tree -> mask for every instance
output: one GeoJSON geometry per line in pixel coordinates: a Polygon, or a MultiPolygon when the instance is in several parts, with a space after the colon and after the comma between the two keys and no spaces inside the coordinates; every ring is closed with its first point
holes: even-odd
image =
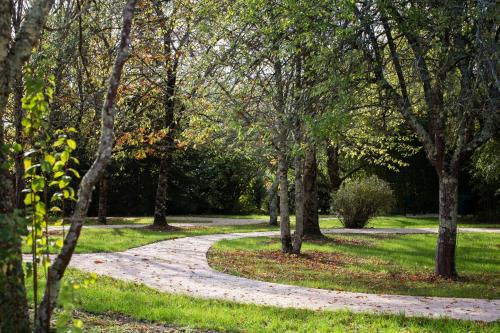
{"type": "MultiPolygon", "coordinates": [[[[8,166],[9,158],[9,151],[5,143],[4,132],[4,117],[9,97],[14,83],[19,80],[23,64],[27,61],[31,54],[33,48],[38,42],[44,23],[54,1],[41,1],[35,3],[26,11],[24,22],[19,26],[19,21],[13,23],[11,13],[20,14],[20,10],[15,11],[13,7],[14,1],[0,1],[0,119],[3,119],[0,123],[0,233],[9,241],[4,243],[10,248],[4,249],[2,261],[0,308],[1,331],[26,332],[30,330],[27,301],[24,285],[24,275],[22,267],[21,247],[20,236],[23,232],[23,225],[19,221],[12,217],[14,206],[14,191],[8,166]],[[12,40],[14,23],[17,29],[14,40],[12,40]]],[[[22,1],[17,4],[22,6],[22,1]]],[[[19,20],[18,16],[13,18],[19,20]]]]}
{"type": "Polygon", "coordinates": [[[381,1],[370,1],[353,5],[352,9],[363,33],[360,42],[364,52],[364,59],[370,74],[367,80],[380,90],[381,98],[390,100],[416,134],[422,145],[439,178],[439,231],[436,255],[436,275],[451,278],[457,277],[455,257],[457,226],[457,198],[458,176],[465,161],[469,159],[473,152],[490,138],[498,128],[500,86],[498,82],[498,41],[498,24],[495,20],[495,3],[484,2],[472,3],[460,1],[449,1],[441,3],[422,1],[417,3],[406,1],[397,2],[381,1]]]}

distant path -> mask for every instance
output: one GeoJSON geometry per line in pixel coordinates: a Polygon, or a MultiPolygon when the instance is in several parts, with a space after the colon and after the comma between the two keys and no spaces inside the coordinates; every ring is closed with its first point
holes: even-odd
{"type": "MultiPolygon", "coordinates": [[[[211,268],[207,261],[207,252],[214,243],[220,240],[262,236],[278,236],[278,231],[219,234],[183,238],[163,241],[117,253],[76,254],[71,262],[72,267],[113,277],[119,279],[141,283],[161,291],[186,294],[192,296],[271,306],[301,308],[316,310],[348,310],[356,312],[369,312],[398,314],[402,313],[408,316],[441,317],[472,320],[493,321],[500,319],[500,300],[389,295],[381,295],[318,289],[272,283],[252,280],[222,273],[211,268]]],[[[418,229],[365,229],[357,230],[335,229],[323,230],[328,233],[344,233],[375,234],[386,233],[401,234],[434,233],[435,229],[422,228],[418,229]]],[[[461,231],[482,232],[500,232],[488,230],[465,229],[461,231]]]]}
{"type": "MultiPolygon", "coordinates": [[[[261,224],[269,221],[262,219],[233,218],[217,217],[176,216],[167,216],[167,222],[170,221],[168,225],[179,227],[192,227],[199,226],[203,227],[220,226],[229,226],[250,225],[261,224]],[[186,223],[176,223],[176,221],[186,221],[186,223]],[[193,221],[195,223],[189,223],[189,221],[193,221]]],[[[335,230],[342,230],[342,233],[406,233],[437,233],[438,229],[436,228],[373,228],[357,229],[335,228],[335,230]]],[[[84,224],[84,228],[120,229],[121,228],[142,228],[150,224],[107,224],[106,225],[84,224]]],[[[500,228],[464,228],[458,227],[458,232],[500,233],[500,228]]],[[[60,226],[49,226],[49,230],[59,230],[63,228],[60,226]]],[[[320,220],[326,220],[331,218],[320,218],[320,220]]]]}
{"type": "MultiPolygon", "coordinates": [[[[205,227],[216,226],[228,226],[249,225],[260,224],[268,221],[261,219],[228,218],[216,217],[202,217],[180,216],[167,216],[167,221],[171,226],[182,227],[188,227],[201,226],[205,227]],[[188,221],[185,223],[176,223],[175,221],[188,221]],[[195,223],[189,223],[189,221],[193,221],[195,223]],[[168,221],[174,221],[173,223],[168,221]]],[[[151,224],[142,224],[137,223],[133,224],[84,224],[84,228],[110,229],[131,228],[142,228],[151,224]]],[[[49,230],[61,230],[63,226],[49,226],[49,230]]],[[[69,225],[69,222],[66,227],[66,229],[69,225]]]]}

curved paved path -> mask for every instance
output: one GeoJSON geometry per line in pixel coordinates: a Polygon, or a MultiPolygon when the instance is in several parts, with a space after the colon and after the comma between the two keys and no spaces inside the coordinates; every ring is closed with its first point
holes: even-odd
{"type": "MultiPolygon", "coordinates": [[[[500,319],[500,300],[493,300],[387,295],[381,295],[307,288],[252,280],[218,272],[209,267],[206,256],[210,247],[219,240],[261,236],[276,236],[279,232],[252,232],[248,233],[220,234],[183,238],[163,241],[117,253],[76,254],[71,262],[72,267],[125,280],[138,282],[161,291],[185,294],[198,297],[211,298],[263,305],[321,310],[336,310],[345,309],[357,312],[402,313],[408,316],[443,317],[474,320],[493,321],[500,319]]],[[[330,233],[360,233],[364,234],[379,233],[434,233],[436,229],[366,229],[358,230],[330,229],[324,231],[330,233]]]]}

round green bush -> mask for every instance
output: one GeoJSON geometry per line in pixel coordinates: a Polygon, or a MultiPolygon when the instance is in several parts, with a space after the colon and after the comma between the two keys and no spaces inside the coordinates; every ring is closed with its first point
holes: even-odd
{"type": "Polygon", "coordinates": [[[366,226],[370,218],[387,211],[391,208],[394,202],[393,192],[388,183],[375,176],[371,176],[367,178],[356,180],[350,180],[343,183],[339,189],[333,196],[333,206],[338,215],[344,227],[349,228],[362,228],[366,226]]]}

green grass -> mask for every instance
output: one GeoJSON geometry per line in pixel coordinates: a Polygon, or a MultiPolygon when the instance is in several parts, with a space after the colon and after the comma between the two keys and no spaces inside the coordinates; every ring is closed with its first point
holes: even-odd
{"type": "MultiPolygon", "coordinates": [[[[429,332],[498,332],[500,326],[498,322],[489,324],[464,321],[441,319],[409,318],[397,315],[354,314],[349,312],[314,311],[247,305],[224,301],[208,300],[159,292],[142,285],[125,282],[105,277],[98,277],[95,283],[87,288],[80,288],[68,293],[74,295],[73,303],[77,309],[94,313],[118,313],[130,316],[136,319],[169,324],[185,328],[214,330],[222,332],[375,332],[429,332]]],[[[67,278],[80,282],[88,275],[75,270],[69,270],[67,278]]]]}
{"type": "MultiPolygon", "coordinates": [[[[108,217],[106,225],[147,225],[153,223],[153,217],[108,217]]],[[[191,224],[202,223],[212,223],[212,220],[193,220],[177,219],[175,217],[167,219],[167,223],[187,223],[191,224]]],[[[90,217],[85,221],[85,225],[89,226],[93,226],[98,225],[100,226],[104,224],[98,222],[97,217],[90,217]]]]}
{"type": "MultiPolygon", "coordinates": [[[[377,217],[371,220],[366,228],[409,228],[438,227],[438,219],[434,217],[415,217],[393,216],[377,217]]],[[[108,217],[107,225],[143,224],[145,225],[153,223],[153,217],[108,217]]],[[[203,217],[208,219],[212,218],[251,219],[268,221],[269,217],[265,215],[252,214],[254,215],[188,215],[185,217],[203,217]]],[[[459,227],[466,227],[489,228],[500,228],[500,224],[492,224],[484,223],[468,218],[459,219],[459,227]]],[[[337,228],[342,226],[338,218],[330,215],[322,215],[320,222],[321,228],[337,228]]],[[[214,221],[208,220],[202,221],[197,219],[192,220],[176,219],[176,217],[172,217],[167,220],[168,223],[209,223],[214,221]]],[[[84,223],[89,226],[101,225],[96,218],[90,218],[84,223]]],[[[291,214],[291,221],[293,226],[295,220],[295,216],[291,214]]]]}
{"type": "MultiPolygon", "coordinates": [[[[90,228],[83,228],[76,249],[76,253],[109,252],[117,252],[163,240],[185,237],[222,233],[262,231],[278,230],[277,227],[271,227],[264,223],[253,225],[227,226],[205,227],[182,228],[181,230],[168,231],[164,232],[135,228],[104,229],[90,228]]],[[[23,253],[29,253],[32,249],[26,245],[23,245],[23,253]]],[[[54,235],[55,238],[63,236],[54,235]]],[[[53,253],[58,251],[52,250],[53,253]]]]}
{"type": "MultiPolygon", "coordinates": [[[[386,217],[377,217],[371,220],[367,226],[367,228],[434,228],[438,227],[438,218],[432,217],[415,217],[393,216],[388,216],[386,217]]],[[[490,224],[477,222],[469,218],[462,219],[459,219],[458,226],[461,227],[490,228],[500,228],[500,224],[490,224]]],[[[337,218],[324,217],[324,218],[320,220],[320,224],[321,228],[337,228],[343,226],[337,218]]]]}
{"type": "MultiPolygon", "coordinates": [[[[271,227],[264,223],[252,225],[228,226],[216,226],[193,228],[187,228],[179,231],[161,232],[149,230],[127,228],[111,229],[84,227],[81,234],[76,251],[77,253],[100,252],[112,252],[121,251],[159,241],[175,238],[221,233],[263,231],[278,230],[278,227],[271,227]]],[[[437,219],[431,218],[379,217],[373,220],[367,227],[380,227],[387,228],[396,227],[400,228],[423,227],[437,227],[437,219]]],[[[109,224],[135,224],[146,225],[152,223],[152,217],[137,217],[135,218],[112,218],[109,224]]],[[[320,224],[322,228],[336,228],[341,227],[339,220],[334,218],[326,220],[321,220],[320,224]]],[[[29,253],[31,248],[24,246],[23,253],[29,253]]],[[[492,225],[472,225],[479,227],[487,227],[492,225]]],[[[90,225],[98,223],[94,220],[90,220],[90,225]]],[[[294,218],[292,218],[292,227],[294,224],[294,218]]],[[[175,220],[169,220],[169,222],[178,222],[175,220]]]]}
{"type": "Polygon", "coordinates": [[[248,219],[265,220],[269,220],[269,215],[261,214],[194,214],[196,215],[194,215],[190,214],[185,216],[195,217],[214,218],[221,218],[240,219],[248,219]]]}
{"type": "Polygon", "coordinates": [[[457,281],[435,278],[433,272],[436,235],[330,235],[327,241],[314,241],[303,243],[303,256],[299,257],[283,255],[279,252],[280,244],[277,238],[262,237],[220,241],[210,250],[209,259],[213,268],[237,275],[260,280],[318,288],[359,292],[438,296],[485,298],[500,298],[500,235],[481,233],[463,233],[458,235],[457,268],[462,278],[457,281]]]}

